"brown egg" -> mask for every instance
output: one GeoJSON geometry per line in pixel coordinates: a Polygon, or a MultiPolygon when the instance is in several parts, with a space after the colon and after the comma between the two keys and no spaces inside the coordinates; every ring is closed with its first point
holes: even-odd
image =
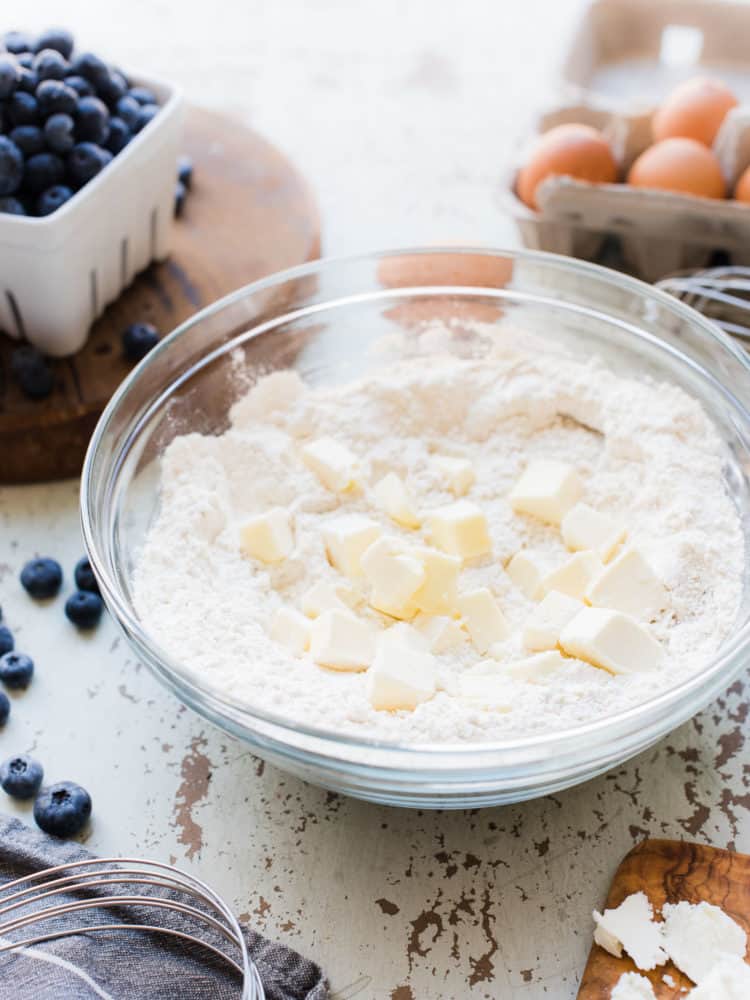
{"type": "Polygon", "coordinates": [[[627,179],[628,183],[636,187],[656,189],[713,198],[723,198],[726,194],[726,184],[717,158],[713,152],[700,142],[686,138],[668,138],[649,147],[632,163],[627,179]]]}
{"type": "Polygon", "coordinates": [[[750,203],[750,165],[741,174],[736,183],[734,191],[734,198],[741,202],[750,203]]]}
{"type": "Polygon", "coordinates": [[[725,84],[716,79],[700,77],[685,81],[669,94],[652,118],[652,132],[655,141],[676,137],[690,138],[711,146],[727,113],[738,104],[738,100],[725,84]]]}
{"type": "Polygon", "coordinates": [[[517,193],[521,200],[534,210],[538,208],[535,196],[537,188],[546,178],[553,176],[567,176],[586,181],[602,183],[611,183],[617,180],[617,167],[608,142],[599,131],[587,125],[571,123],[554,127],[540,137],[532,150],[526,164],[519,172],[517,180],[517,193]]]}

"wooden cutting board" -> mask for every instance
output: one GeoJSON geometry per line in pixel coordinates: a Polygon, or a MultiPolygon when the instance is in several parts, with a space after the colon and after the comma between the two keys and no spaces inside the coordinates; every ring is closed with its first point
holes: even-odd
{"type": "Polygon", "coordinates": [[[84,348],[76,356],[54,362],[56,382],[52,395],[41,402],[27,399],[9,376],[9,359],[16,341],[0,334],[0,484],[54,480],[79,475],[88,441],[100,414],[117,386],[133,367],[121,356],[121,330],[134,321],[152,321],[164,335],[198,310],[240,286],[274,272],[316,258],[320,249],[320,227],[316,203],[304,179],[275,148],[253,131],[222,115],[194,108],[188,114],[184,147],[195,162],[193,188],[186,201],[183,217],[176,223],[173,254],[166,262],[148,268],[97,321],[84,348]]]}
{"type": "MultiPolygon", "coordinates": [[[[683,900],[693,903],[704,901],[718,905],[750,934],[750,856],[698,844],[668,840],[646,840],[628,854],[618,868],[605,903],[606,908],[616,908],[631,893],[645,891],[657,914],[664,903],[676,903],[683,900]]],[[[671,963],[650,972],[640,972],[628,957],[617,959],[594,943],[590,953],[578,994],[578,1000],[609,1000],[612,989],[622,973],[632,971],[639,972],[650,980],[658,1000],[684,1000],[685,996],[680,987],[692,988],[692,982],[671,963]],[[668,986],[663,980],[664,972],[673,977],[676,986],[668,986]]]]}

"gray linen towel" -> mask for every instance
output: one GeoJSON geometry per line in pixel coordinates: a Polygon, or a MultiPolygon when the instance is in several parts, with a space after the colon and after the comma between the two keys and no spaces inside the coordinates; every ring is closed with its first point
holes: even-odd
{"type": "MultiPolygon", "coordinates": [[[[0,952],[0,1000],[175,1000],[237,1000],[240,994],[237,977],[204,950],[164,935],[134,931],[85,933],[34,946],[22,952],[0,952]]],[[[289,949],[270,941],[248,929],[243,929],[251,956],[263,982],[267,1000],[325,1000],[330,993],[321,968],[289,949]]],[[[0,816],[0,884],[55,865],[94,858],[78,844],[59,840],[22,825],[17,819],[0,816]]],[[[135,913],[141,922],[162,925],[195,933],[195,924],[178,915],[130,908],[83,911],[74,915],[78,925],[132,921],[135,913]]],[[[53,901],[85,898],[68,894],[53,901]]],[[[55,927],[48,921],[42,929],[50,931],[55,927]]],[[[88,898],[97,893],[96,889],[86,890],[88,898]]],[[[19,939],[20,931],[9,937],[19,939]]]]}

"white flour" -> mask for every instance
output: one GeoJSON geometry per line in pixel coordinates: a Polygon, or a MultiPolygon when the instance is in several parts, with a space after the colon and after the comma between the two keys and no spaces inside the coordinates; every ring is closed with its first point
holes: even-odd
{"type": "MultiPolygon", "coordinates": [[[[525,356],[507,351],[481,360],[438,359],[403,361],[339,387],[308,390],[290,373],[264,378],[232,411],[232,427],[219,437],[188,435],[175,439],[162,458],[161,510],[140,555],[135,578],[136,605],[147,629],[166,650],[218,689],[242,701],[314,725],[363,736],[418,742],[488,740],[560,729],[629,707],[701,668],[728,633],[739,609],[745,552],[738,514],[722,483],[723,452],[716,431],[698,403],[676,387],[620,377],[599,364],[544,354],[525,356]],[[537,551],[552,568],[567,556],[558,529],[512,513],[505,497],[531,457],[552,457],[573,463],[585,481],[587,503],[627,521],[630,541],[642,549],[669,589],[671,606],[652,627],[668,654],[659,673],[615,677],[575,660],[540,684],[518,682],[513,711],[505,715],[471,707],[443,690],[412,712],[375,712],[365,697],[365,674],[331,672],[273,642],[266,633],[275,608],[299,604],[301,595],[320,578],[339,579],[327,562],[321,530],[326,520],[343,512],[364,511],[390,532],[415,535],[397,527],[377,510],[368,491],[341,499],[325,489],[299,459],[299,444],[324,434],[343,442],[363,461],[369,485],[390,470],[405,476],[422,509],[453,501],[430,464],[431,453],[463,455],[473,464],[477,480],[468,497],[486,513],[494,552],[462,570],[461,587],[489,586],[514,629],[519,629],[533,606],[509,580],[502,566],[521,546],[537,551]],[[290,507],[295,521],[295,551],[283,563],[267,568],[240,555],[237,532],[244,517],[280,505],[290,507]]],[[[443,686],[482,659],[469,643],[440,657],[443,686]]],[[[507,660],[528,656],[515,638],[507,642],[507,660]]],[[[377,613],[359,610],[382,624],[377,613]]]]}

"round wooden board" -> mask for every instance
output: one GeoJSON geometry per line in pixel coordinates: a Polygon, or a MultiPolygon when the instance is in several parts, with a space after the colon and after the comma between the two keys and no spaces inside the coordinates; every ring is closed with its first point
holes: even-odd
{"type": "Polygon", "coordinates": [[[89,439],[102,409],[132,366],[122,356],[120,336],[126,325],[139,320],[153,322],[164,335],[201,308],[242,285],[279,270],[316,258],[320,250],[320,230],[317,206],[303,178],[277,150],[251,130],[233,120],[206,110],[189,110],[184,147],[194,161],[193,189],[186,200],[183,216],[176,223],[172,256],[165,262],[148,267],[97,322],[84,348],[75,356],[55,362],[56,385],[51,396],[38,402],[25,397],[10,377],[9,360],[17,341],[0,334],[0,484],[26,483],[78,476],[89,439]]]}

